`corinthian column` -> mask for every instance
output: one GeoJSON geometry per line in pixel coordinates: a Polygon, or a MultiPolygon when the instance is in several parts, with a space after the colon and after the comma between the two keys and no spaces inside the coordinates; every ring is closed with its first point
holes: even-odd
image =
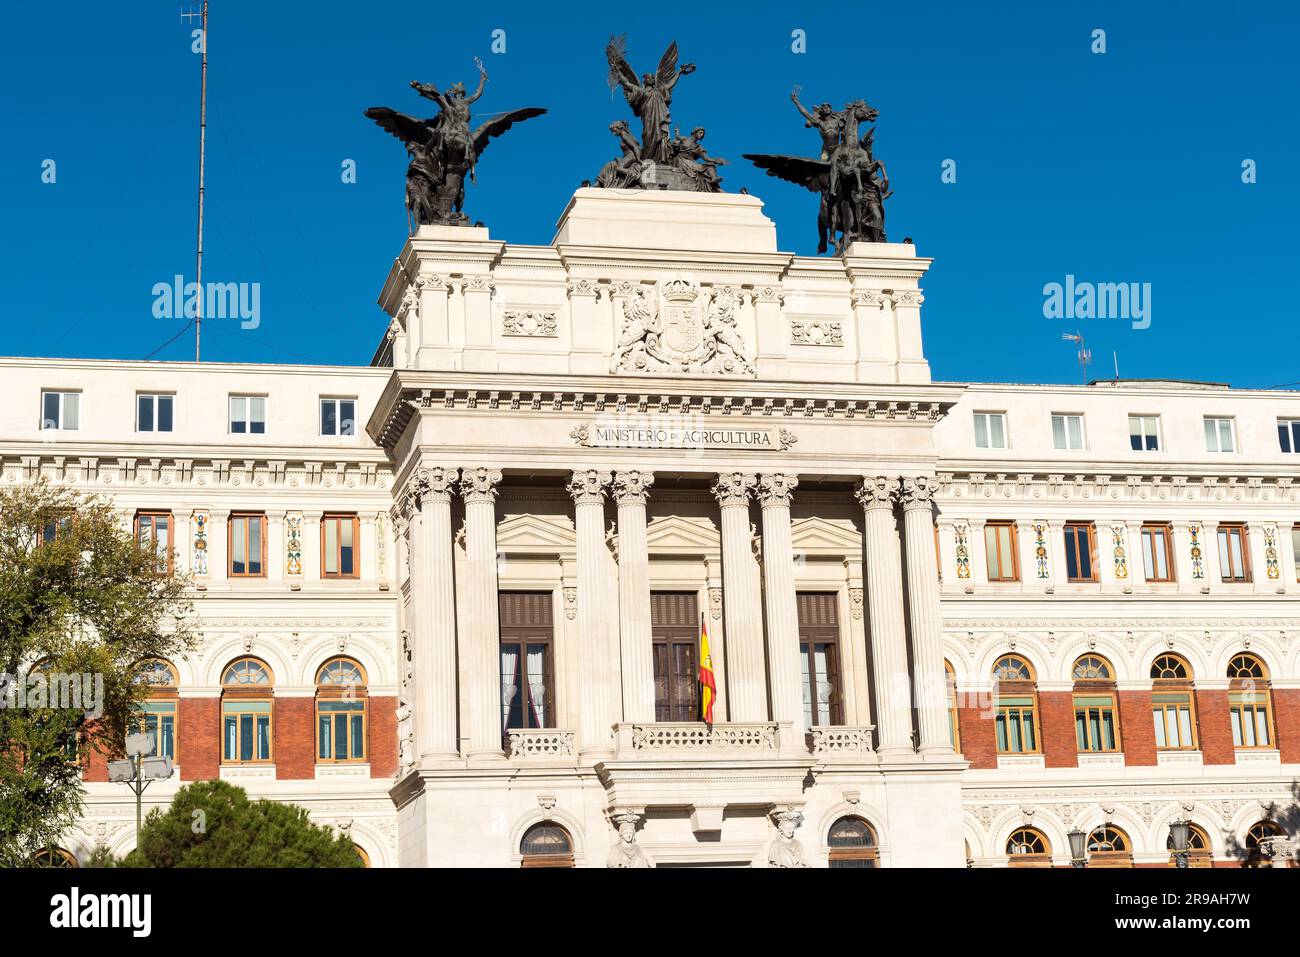
{"type": "Polygon", "coordinates": [[[602,550],[606,549],[603,513],[605,490],[611,479],[609,472],[592,469],[573,472],[568,488],[575,502],[575,522],[577,546],[577,595],[579,628],[581,636],[579,671],[580,688],[579,745],[581,754],[597,758],[613,751],[613,726],[618,709],[618,690],[611,678],[608,667],[613,627],[612,612],[606,603],[607,584],[603,579],[602,550]]]}
{"type": "Polygon", "coordinates": [[[646,495],[654,479],[652,472],[620,471],[613,479],[613,495],[618,505],[618,556],[619,616],[623,705],[623,720],[653,722],[655,715],[655,702],[648,553],[646,535],[646,495]]]}
{"type": "Polygon", "coordinates": [[[908,666],[903,603],[901,558],[893,506],[900,484],[895,478],[879,476],[865,479],[856,493],[864,509],[867,603],[877,699],[878,749],[884,755],[912,752],[908,666]]]}
{"type": "Polygon", "coordinates": [[[918,712],[919,748],[921,752],[951,753],[952,749],[947,706],[946,675],[943,663],[942,632],[933,523],[932,501],[938,487],[933,477],[904,478],[902,488],[908,591],[914,675],[914,694],[918,712]]]}
{"type": "Polygon", "coordinates": [[[417,469],[404,490],[404,501],[410,520],[412,619],[410,625],[414,671],[413,706],[416,749],[421,758],[444,759],[457,755],[456,636],[450,505],[452,487],[459,470],[441,466],[417,469]]]}
{"type": "Polygon", "coordinates": [[[805,727],[802,697],[798,623],[794,571],[794,561],[790,522],[790,506],[792,494],[798,483],[797,477],[783,473],[772,473],[759,476],[757,494],[762,507],[764,585],[768,646],[768,662],[773,718],[779,722],[789,722],[790,738],[782,743],[788,748],[803,749],[805,727]]]}
{"type": "Polygon", "coordinates": [[[757,481],[752,474],[735,472],[720,475],[713,488],[720,510],[723,586],[723,606],[726,641],[725,681],[730,720],[738,722],[764,722],[768,717],[761,603],[761,595],[752,552],[749,516],[749,500],[757,481]]]}
{"type": "Polygon", "coordinates": [[[502,756],[503,746],[501,704],[499,624],[495,503],[502,476],[500,470],[481,468],[463,468],[460,487],[465,507],[466,541],[466,571],[463,596],[467,612],[464,616],[465,630],[461,645],[466,687],[470,756],[502,756]]]}

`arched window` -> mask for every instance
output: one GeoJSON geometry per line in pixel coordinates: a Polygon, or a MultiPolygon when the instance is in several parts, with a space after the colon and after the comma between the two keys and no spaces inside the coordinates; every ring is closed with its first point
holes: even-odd
{"type": "Polygon", "coordinates": [[[1131,842],[1124,831],[1112,824],[1108,823],[1097,828],[1090,833],[1087,839],[1088,867],[1133,867],[1131,842]]]}
{"type": "Polygon", "coordinates": [[[1119,729],[1116,714],[1116,688],[1114,671],[1109,661],[1100,655],[1086,654],[1077,659],[1073,668],[1074,690],[1073,699],[1078,752],[1114,752],[1120,750],[1119,729]]]}
{"type": "Polygon", "coordinates": [[[1151,666],[1153,718],[1157,750],[1195,750],[1197,746],[1195,701],[1192,669],[1185,659],[1177,655],[1168,653],[1157,656],[1151,666]]]}
{"type": "MultiPolygon", "coordinates": [[[[1211,843],[1207,834],[1200,826],[1188,822],[1188,867],[1208,868],[1213,866],[1211,843]]],[[[1167,849],[1171,852],[1170,859],[1170,866],[1176,866],[1176,861],[1173,854],[1173,838],[1170,834],[1166,840],[1167,849]]]]}
{"type": "Polygon", "coordinates": [[[69,851],[60,847],[52,847],[35,852],[31,859],[34,866],[39,867],[62,869],[79,868],[79,863],[76,857],[69,851]]]}
{"type": "Polygon", "coordinates": [[[367,758],[367,703],[366,676],[361,666],[352,658],[338,657],[326,662],[317,673],[316,713],[317,717],[317,761],[323,763],[364,762],[367,758]]]}
{"type": "Polygon", "coordinates": [[[950,662],[944,660],[946,697],[950,728],[950,739],[954,751],[960,752],[960,732],[958,716],[958,700],[957,683],[954,669],[950,662]]]}
{"type": "Polygon", "coordinates": [[[1230,714],[1235,748],[1268,748],[1272,746],[1271,688],[1267,668],[1257,656],[1241,652],[1233,657],[1228,666],[1230,714]]]}
{"type": "Polygon", "coordinates": [[[827,840],[829,851],[828,867],[833,868],[878,868],[878,853],[876,836],[872,827],[863,819],[850,816],[838,819],[830,828],[827,840]]]}
{"type": "Polygon", "coordinates": [[[147,756],[162,756],[176,759],[176,729],[179,679],[175,666],[162,659],[147,659],[136,664],[136,682],[148,686],[150,690],[149,698],[142,706],[142,712],[137,721],[137,730],[150,738],[150,750],[147,756]]]}
{"type": "Polygon", "coordinates": [[[1034,670],[1024,658],[1013,654],[1004,656],[995,661],[991,676],[996,684],[997,712],[995,727],[998,754],[1040,753],[1037,698],[1034,670]]]}
{"type": "Polygon", "coordinates": [[[360,845],[354,844],[354,850],[358,857],[361,861],[364,868],[371,868],[371,861],[368,854],[360,845]]]}
{"type": "Polygon", "coordinates": [[[523,868],[544,867],[574,867],[574,858],[572,841],[567,831],[557,823],[550,821],[544,821],[530,827],[521,840],[520,850],[523,868]]]}
{"type": "Polygon", "coordinates": [[[1046,836],[1036,828],[1022,827],[1012,832],[1007,841],[1006,848],[1009,867],[1051,867],[1051,846],[1046,836]]]}
{"type": "Polygon", "coordinates": [[[273,676],[264,662],[251,656],[234,660],[223,672],[222,712],[223,762],[236,764],[269,763],[272,758],[273,676]]]}
{"type": "Polygon", "coordinates": [[[1248,830],[1244,841],[1247,857],[1243,867],[1261,868],[1273,866],[1273,849],[1271,845],[1271,838],[1282,838],[1286,836],[1284,829],[1275,821],[1265,820],[1252,825],[1248,830]]]}

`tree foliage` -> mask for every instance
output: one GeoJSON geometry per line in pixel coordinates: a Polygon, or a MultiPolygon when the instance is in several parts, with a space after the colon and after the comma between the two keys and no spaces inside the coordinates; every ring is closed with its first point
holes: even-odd
{"type": "Polygon", "coordinates": [[[124,858],[119,866],[138,867],[270,868],[275,867],[361,867],[362,863],[351,840],[311,821],[306,810],[296,805],[263,800],[251,801],[243,789],[218,779],[193,783],[179,790],[168,810],[151,810],[141,833],[139,847],[124,858]]]}
{"type": "Polygon", "coordinates": [[[42,481],[0,489],[0,739],[6,743],[0,750],[0,866],[25,866],[37,852],[55,846],[79,817],[83,804],[81,773],[93,750],[112,758],[121,754],[126,734],[149,691],[137,678],[139,662],[151,658],[171,658],[193,647],[186,579],[158,569],[158,556],[151,546],[138,543],[119,514],[104,500],[42,481]],[[87,676],[73,684],[88,692],[72,708],[56,694],[57,686],[70,687],[67,676],[87,676]]]}

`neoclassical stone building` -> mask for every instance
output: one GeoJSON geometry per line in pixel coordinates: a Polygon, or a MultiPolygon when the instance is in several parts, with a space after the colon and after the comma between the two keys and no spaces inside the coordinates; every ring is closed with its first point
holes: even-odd
{"type": "MultiPolygon", "coordinates": [[[[855,244],[842,257],[804,258],[779,251],[774,226],[753,196],[579,189],[548,246],[514,246],[478,228],[425,227],[407,241],[379,296],[392,321],[368,369],[3,359],[9,416],[0,429],[0,469],[7,484],[44,476],[112,496],[132,529],[163,543],[195,581],[203,647],[189,659],[154,667],[156,715],[181,772],[147,794],[161,803],[184,781],[221,775],[259,795],[293,801],[344,830],[374,866],[997,866],[1070,862],[1068,831],[1083,831],[1091,863],[1169,865],[1169,822],[1193,822],[1193,863],[1285,858],[1290,784],[1300,773],[1300,618],[1296,604],[1300,396],[1180,383],[1106,383],[1083,387],[934,384],[922,350],[920,283],[929,263],[909,244],[855,244]],[[703,626],[718,687],[711,726],[702,721],[698,677],[703,626]]],[[[130,795],[91,764],[87,820],[67,849],[132,845],[130,795]]]]}

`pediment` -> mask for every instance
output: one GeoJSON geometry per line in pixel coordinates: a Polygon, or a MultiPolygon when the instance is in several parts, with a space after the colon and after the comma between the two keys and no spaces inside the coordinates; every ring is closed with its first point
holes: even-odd
{"type": "Polygon", "coordinates": [[[573,551],[576,547],[576,533],[569,523],[540,517],[528,514],[509,517],[497,526],[497,550],[534,550],[547,549],[555,551],[573,551]]]}
{"type": "Polygon", "coordinates": [[[855,554],[861,550],[862,546],[860,535],[850,522],[846,521],[837,522],[817,517],[808,517],[793,521],[791,525],[792,544],[795,550],[814,553],[841,554],[855,554]]]}
{"type": "Polygon", "coordinates": [[[679,516],[666,516],[649,522],[647,529],[647,544],[651,551],[699,553],[716,552],[720,547],[719,533],[711,521],[704,518],[687,518],[679,516]]]}

